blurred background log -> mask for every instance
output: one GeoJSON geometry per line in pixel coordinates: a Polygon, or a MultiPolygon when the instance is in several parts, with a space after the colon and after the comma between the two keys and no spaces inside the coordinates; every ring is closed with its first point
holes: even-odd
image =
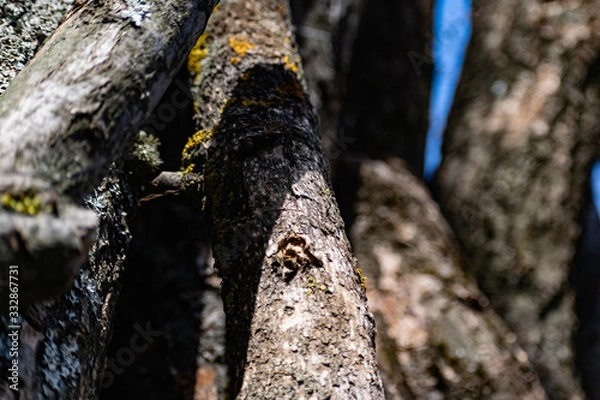
{"type": "Polygon", "coordinates": [[[443,162],[437,177],[437,199],[460,242],[469,268],[494,307],[514,331],[538,372],[549,397],[557,399],[583,398],[573,359],[572,336],[577,323],[573,310],[575,297],[569,279],[580,229],[580,215],[593,158],[598,154],[600,126],[599,110],[598,51],[600,47],[600,20],[597,12],[600,2],[593,0],[571,3],[534,1],[516,2],[509,0],[492,2],[473,1],[473,31],[455,101],[448,123],[443,162]]]}

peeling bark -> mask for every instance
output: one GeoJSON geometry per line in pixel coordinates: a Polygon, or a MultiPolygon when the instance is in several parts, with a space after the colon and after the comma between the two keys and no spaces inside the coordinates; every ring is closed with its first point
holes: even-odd
{"type": "Polygon", "coordinates": [[[316,130],[316,119],[301,84],[300,60],[296,52],[286,1],[224,1],[208,23],[207,34],[195,48],[201,56],[197,99],[199,130],[184,149],[183,159],[185,170],[204,173],[207,207],[212,219],[216,265],[223,280],[222,290],[227,321],[227,341],[232,379],[232,395],[241,398],[292,398],[316,396],[320,398],[383,398],[374,355],[374,329],[350,249],[328,180],[328,171],[316,130]]]}
{"type": "Polygon", "coordinates": [[[351,237],[362,271],[367,279],[367,296],[378,326],[377,355],[387,399],[438,399],[446,398],[459,399],[478,398],[493,399],[545,399],[546,396],[524,351],[515,344],[515,337],[488,305],[488,300],[477,288],[476,284],[462,269],[460,254],[449,227],[425,187],[407,171],[404,163],[396,158],[385,161],[361,161],[358,169],[360,184],[356,206],[356,219],[351,231],[351,237]]]}
{"type": "Polygon", "coordinates": [[[492,304],[514,331],[539,373],[543,384],[552,398],[560,399],[584,397],[574,370],[571,338],[576,322],[573,312],[574,295],[568,284],[569,269],[573,261],[576,240],[580,233],[579,216],[592,158],[597,153],[600,129],[598,110],[600,106],[597,60],[600,47],[600,20],[597,12],[600,2],[593,0],[571,3],[505,0],[493,2],[475,1],[473,5],[473,33],[449,122],[443,162],[437,178],[440,202],[465,251],[470,267],[492,304]]]}

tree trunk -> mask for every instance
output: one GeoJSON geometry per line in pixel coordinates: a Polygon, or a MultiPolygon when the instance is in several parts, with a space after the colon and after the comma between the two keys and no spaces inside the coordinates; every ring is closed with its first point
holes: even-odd
{"type": "MultiPolygon", "coordinates": [[[[104,374],[106,363],[106,350],[111,337],[114,308],[119,294],[126,252],[129,244],[130,236],[126,221],[133,208],[138,192],[140,170],[147,174],[155,166],[148,156],[156,152],[155,142],[146,140],[140,135],[131,149],[119,149],[121,165],[102,168],[94,174],[95,179],[108,174],[98,187],[94,187],[94,182],[88,182],[82,192],[93,190],[93,194],[85,199],[85,205],[90,211],[73,206],[45,181],[25,175],[3,175],[3,183],[10,182],[10,193],[26,193],[35,185],[46,192],[39,190],[31,197],[39,199],[41,204],[29,203],[31,208],[53,205],[51,212],[44,210],[34,217],[19,214],[3,201],[2,219],[17,221],[22,225],[2,223],[3,230],[15,226],[21,233],[23,224],[43,228],[54,241],[50,246],[67,254],[48,254],[46,249],[26,248],[31,254],[23,256],[27,264],[18,263],[19,277],[19,314],[13,321],[12,314],[2,316],[0,335],[0,369],[6,372],[13,361],[9,356],[13,342],[7,334],[17,332],[19,339],[18,363],[19,392],[12,391],[9,386],[16,382],[4,373],[0,386],[0,398],[48,399],[53,398],[97,398],[101,387],[110,384],[114,376],[104,374]],[[38,292],[57,280],[56,271],[65,268],[59,260],[83,258],[86,254],[86,248],[77,248],[72,237],[89,237],[88,231],[97,232],[98,241],[93,245],[88,239],[87,246],[91,245],[89,259],[78,272],[78,263],[67,268],[71,280],[59,276],[58,289],[50,293],[38,292]],[[59,299],[26,307],[28,303],[66,289],[75,276],[73,289],[59,299]],[[70,232],[64,227],[75,226],[70,218],[59,219],[77,213],[85,217],[85,232],[70,232]],[[31,256],[38,254],[44,258],[45,266],[57,266],[56,270],[49,271],[38,267],[43,264],[31,256]],[[27,280],[32,281],[33,293],[27,290],[27,280]],[[96,214],[100,223],[96,229],[96,214]],[[28,273],[38,274],[27,277],[28,273]]],[[[34,42],[50,34],[60,21],[60,10],[64,10],[62,1],[58,0],[48,7],[30,2],[2,6],[6,23],[1,29],[20,26],[19,35],[3,37],[2,55],[13,49],[35,49],[34,42]]],[[[2,92],[13,76],[12,72],[20,69],[33,56],[32,52],[22,52],[14,59],[3,59],[0,65],[0,75],[8,79],[2,80],[2,92]]],[[[154,339],[152,327],[137,324],[136,349],[154,339]]],[[[59,64],[61,60],[46,60],[53,50],[49,50],[43,55],[39,55],[27,69],[39,68],[40,63],[59,64]]],[[[117,353],[116,362],[128,362],[134,347],[129,343],[117,353]]],[[[45,99],[36,88],[31,88],[23,102],[45,99]]],[[[47,126],[42,124],[22,140],[37,140],[33,134],[44,130],[47,126]]],[[[14,92],[8,91],[0,100],[4,104],[15,100],[14,92]]],[[[39,146],[40,153],[51,158],[52,146],[39,146]]],[[[2,273],[6,271],[6,263],[13,255],[2,254],[2,273]]],[[[17,151],[9,146],[3,136],[2,151],[17,151]]],[[[3,164],[9,168],[25,166],[18,161],[15,165],[3,164]]],[[[11,116],[19,115],[19,110],[8,110],[11,116]]],[[[1,295],[3,303],[9,295],[3,291],[1,295]]],[[[3,118],[1,128],[9,125],[3,118]]],[[[27,122],[30,115],[21,116],[27,122]]],[[[83,204],[83,196],[76,200],[83,204]]],[[[127,23],[122,28],[127,32],[127,23]]],[[[189,37],[190,46],[194,39],[189,37]]],[[[146,107],[138,104],[132,107],[146,107]]],[[[53,40],[61,36],[57,33],[53,40]]]]}
{"type": "Polygon", "coordinates": [[[336,197],[346,224],[351,227],[354,216],[354,204],[358,186],[357,171],[352,168],[352,158],[363,157],[378,159],[390,156],[399,157],[405,160],[410,171],[418,176],[422,172],[424,146],[428,123],[432,65],[431,53],[432,5],[429,0],[416,0],[401,2],[392,2],[384,0],[376,0],[363,8],[355,41],[352,45],[351,60],[346,79],[339,83],[345,87],[344,101],[337,129],[337,153],[330,153],[336,197]],[[426,60],[417,69],[413,60],[416,56],[426,60]]]}
{"type": "Polygon", "coordinates": [[[130,236],[125,220],[134,203],[134,195],[126,180],[126,175],[120,169],[111,169],[110,175],[87,201],[87,205],[99,214],[98,240],[90,249],[89,261],[82,266],[70,291],[58,299],[37,304],[28,308],[21,307],[16,323],[6,315],[2,315],[2,325],[0,331],[0,370],[7,372],[13,359],[8,356],[12,341],[8,334],[19,331],[18,360],[19,392],[10,390],[8,386],[16,382],[3,373],[0,395],[2,399],[44,399],[75,398],[90,399],[97,398],[102,381],[106,360],[106,352],[112,329],[113,310],[120,290],[120,279],[124,265],[124,254],[128,246],[130,236]]]}
{"type": "Polygon", "coordinates": [[[197,171],[202,167],[207,208],[212,218],[216,265],[223,279],[222,289],[227,322],[227,343],[231,361],[232,395],[241,398],[292,398],[317,396],[321,398],[382,398],[383,394],[375,363],[373,319],[367,310],[360,279],[328,181],[328,172],[316,130],[316,118],[301,86],[299,58],[293,46],[294,41],[286,1],[244,1],[223,1],[211,19],[206,35],[196,46],[199,57],[198,117],[200,130],[190,140],[183,153],[185,171],[197,171]]]}
{"type": "MultiPolygon", "coordinates": [[[[202,30],[214,1],[178,0],[125,3],[115,0],[89,1],[75,8],[24,70],[16,77],[0,100],[0,169],[4,177],[0,185],[2,209],[0,213],[0,263],[20,265],[25,282],[36,294],[23,293],[22,300],[59,294],[70,284],[94,237],[95,220],[93,214],[71,206],[63,194],[70,194],[78,202],[93,190],[107,174],[110,163],[123,153],[123,149],[131,140],[139,125],[156,105],[202,30]]],[[[2,284],[2,300],[8,296],[2,284]]]]}
{"type": "MultiPolygon", "coordinates": [[[[132,238],[122,279],[122,289],[115,312],[113,337],[107,353],[108,359],[114,361],[108,365],[100,399],[119,399],[142,398],[149,400],[170,398],[204,400],[222,399],[228,386],[225,356],[225,320],[220,293],[220,284],[211,255],[210,233],[207,228],[206,217],[187,196],[173,194],[156,197],[152,195],[144,197],[130,222],[132,238]],[[132,339],[139,335],[137,329],[148,324],[157,335],[135,355],[135,359],[120,365],[114,363],[122,357],[123,348],[128,348],[132,339]]],[[[190,90],[190,79],[186,65],[179,73],[148,120],[142,125],[143,129],[159,137],[161,156],[165,161],[160,167],[172,170],[181,167],[181,148],[194,132],[193,102],[190,90]]],[[[157,189],[160,195],[167,187],[163,183],[157,189]]],[[[176,172],[168,175],[176,177],[182,175],[176,172]]]]}
{"type": "Polygon", "coordinates": [[[365,9],[363,0],[334,0],[319,1],[291,0],[291,6],[298,43],[310,99],[318,114],[320,128],[325,154],[335,167],[335,161],[348,146],[347,139],[339,133],[340,118],[347,88],[347,80],[360,18],[365,9]]]}
{"type": "Polygon", "coordinates": [[[449,122],[443,162],[437,178],[440,203],[463,247],[471,269],[491,302],[515,332],[537,370],[549,395],[557,399],[583,397],[574,369],[571,336],[576,323],[573,311],[574,294],[568,284],[569,268],[573,261],[576,240],[580,233],[579,216],[592,158],[597,153],[599,126],[598,110],[600,105],[597,61],[600,44],[598,9],[600,2],[596,0],[568,3],[504,0],[495,2],[473,1],[473,33],[449,122]]]}
{"type": "Polygon", "coordinates": [[[488,301],[462,269],[460,254],[449,228],[438,208],[423,185],[409,173],[401,160],[393,159],[385,161],[364,161],[360,163],[359,174],[360,187],[355,208],[357,215],[350,234],[363,273],[367,278],[369,307],[374,312],[378,328],[377,343],[377,357],[387,399],[475,398],[496,399],[544,399],[546,396],[524,351],[515,344],[514,334],[508,331],[501,319],[488,307],[488,301]]]}

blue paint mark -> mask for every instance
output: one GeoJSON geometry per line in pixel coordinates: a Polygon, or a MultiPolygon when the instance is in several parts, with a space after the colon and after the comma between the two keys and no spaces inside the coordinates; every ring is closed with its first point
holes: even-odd
{"type": "Polygon", "coordinates": [[[470,0],[437,0],[434,7],[434,20],[432,49],[434,61],[434,73],[430,103],[430,124],[426,139],[424,176],[426,180],[430,180],[439,166],[442,156],[441,150],[442,146],[443,133],[458,81],[471,31],[470,15],[471,9],[470,0]]]}

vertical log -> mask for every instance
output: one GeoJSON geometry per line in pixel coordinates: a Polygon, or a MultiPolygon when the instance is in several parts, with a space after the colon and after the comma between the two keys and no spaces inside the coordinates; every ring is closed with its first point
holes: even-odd
{"type": "Polygon", "coordinates": [[[293,398],[313,396],[339,398],[383,398],[374,355],[374,333],[372,317],[368,312],[358,273],[329,184],[327,168],[316,129],[316,118],[302,86],[300,61],[296,50],[286,2],[277,0],[254,1],[224,0],[209,22],[208,33],[195,48],[199,56],[198,118],[200,130],[190,140],[183,153],[185,171],[203,172],[206,206],[212,217],[216,265],[223,279],[223,294],[227,323],[227,344],[231,359],[232,395],[242,398],[293,398]]]}

